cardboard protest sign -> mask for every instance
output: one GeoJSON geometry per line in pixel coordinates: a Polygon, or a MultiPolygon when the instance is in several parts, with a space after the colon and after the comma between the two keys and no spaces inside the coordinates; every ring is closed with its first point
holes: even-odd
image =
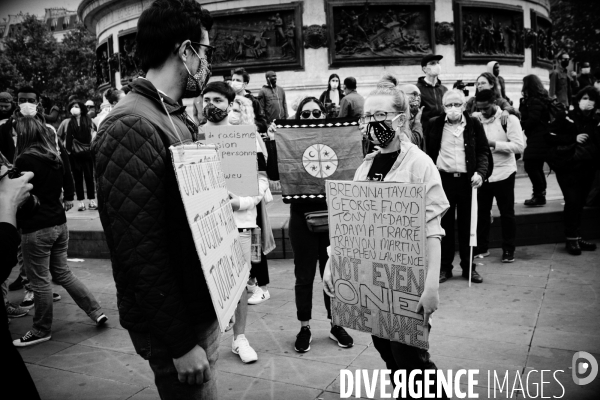
{"type": "Polygon", "coordinates": [[[235,311],[238,302],[249,278],[249,266],[245,259],[240,243],[239,236],[229,199],[228,191],[215,146],[194,145],[170,147],[179,188],[194,241],[221,330],[224,331],[235,311]]]}
{"type": "Polygon", "coordinates": [[[305,120],[285,120],[277,121],[276,142],[279,174],[282,190],[282,198],[285,203],[325,202],[325,179],[346,180],[351,180],[356,170],[362,162],[363,157],[362,148],[362,138],[356,119],[321,120],[309,119],[305,120]]]}
{"type": "Polygon", "coordinates": [[[258,196],[258,188],[257,154],[256,133],[256,127],[249,125],[234,125],[230,126],[205,126],[204,129],[206,143],[217,145],[218,152],[228,189],[233,193],[239,196],[258,196]]]}
{"type": "Polygon", "coordinates": [[[426,252],[425,184],[382,182],[353,182],[328,180],[326,184],[331,248],[330,264],[336,295],[331,305],[333,323],[339,325],[412,346],[427,349],[429,329],[424,324],[424,316],[415,312],[419,300],[424,288],[427,273],[426,252]]]}

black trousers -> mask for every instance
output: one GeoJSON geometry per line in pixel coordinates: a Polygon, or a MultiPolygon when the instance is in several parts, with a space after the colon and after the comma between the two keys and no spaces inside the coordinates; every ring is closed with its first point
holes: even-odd
{"type": "MultiPolygon", "coordinates": [[[[428,351],[401,343],[392,341],[374,336],[372,336],[374,346],[379,353],[381,357],[386,364],[386,368],[390,370],[392,375],[390,379],[393,383],[393,376],[396,370],[406,370],[407,380],[412,370],[419,369],[423,372],[426,370],[437,370],[436,366],[431,359],[428,351]]],[[[434,383],[429,390],[430,393],[437,393],[437,387],[434,383]]],[[[419,375],[423,390],[423,394],[425,392],[423,374],[419,375]]],[[[443,391],[443,396],[434,398],[443,399],[448,399],[447,395],[443,391]]],[[[407,387],[407,395],[406,399],[411,399],[407,387]]],[[[436,377],[432,376],[432,380],[436,383],[436,377]]]]}
{"type": "Polygon", "coordinates": [[[471,195],[472,192],[470,179],[467,174],[463,174],[459,177],[455,177],[451,174],[440,171],[443,189],[450,203],[450,207],[442,218],[441,223],[442,227],[445,231],[445,235],[442,240],[441,245],[441,271],[452,271],[455,252],[455,225],[456,213],[458,216],[458,236],[460,261],[460,265],[464,272],[468,273],[471,262],[469,258],[470,250],[469,246],[471,195]]]}
{"type": "Polygon", "coordinates": [[[76,158],[71,155],[70,159],[77,197],[77,200],[81,201],[85,200],[87,193],[87,198],[91,200],[95,199],[95,190],[93,174],[93,162],[91,158],[89,159],[76,158]],[[84,194],[84,181],[85,179],[86,191],[84,194]]]}
{"type": "Polygon", "coordinates": [[[251,263],[250,278],[256,278],[257,284],[259,286],[265,286],[270,283],[268,270],[268,266],[267,259],[264,253],[261,252],[261,263],[251,263]]]}
{"type": "Polygon", "coordinates": [[[477,236],[477,253],[483,253],[489,250],[490,214],[494,198],[496,198],[497,204],[500,212],[502,232],[502,249],[505,251],[515,251],[516,221],[514,207],[514,195],[515,179],[516,173],[512,173],[507,179],[495,182],[484,182],[482,186],[478,189],[478,213],[477,236]]]}
{"type": "MultiPolygon", "coordinates": [[[[297,312],[297,317],[299,321],[309,321],[312,317],[312,307],[313,285],[315,277],[317,261],[319,265],[319,270],[322,278],[326,263],[328,259],[327,248],[329,245],[329,237],[328,233],[314,233],[310,231],[307,226],[304,214],[305,212],[321,210],[324,208],[322,207],[311,209],[292,204],[290,208],[290,217],[289,228],[290,242],[294,253],[295,290],[295,296],[297,312]]],[[[325,306],[327,310],[327,317],[331,320],[331,308],[329,296],[323,292],[325,306]]]]}
{"type": "Polygon", "coordinates": [[[557,180],[562,191],[565,202],[563,216],[566,239],[572,239],[581,238],[580,229],[583,209],[588,195],[591,189],[595,176],[595,172],[594,168],[581,167],[568,171],[556,172],[557,180]]]}
{"type": "Polygon", "coordinates": [[[544,160],[540,160],[536,159],[531,160],[527,159],[528,160],[524,160],[524,168],[529,177],[533,187],[533,196],[545,196],[547,186],[545,174],[543,169],[544,167],[544,160]]]}

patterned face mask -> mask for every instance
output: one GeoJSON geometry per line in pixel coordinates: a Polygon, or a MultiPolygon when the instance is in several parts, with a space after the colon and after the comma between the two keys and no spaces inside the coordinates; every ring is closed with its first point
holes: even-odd
{"type": "Polygon", "coordinates": [[[207,120],[211,122],[216,123],[220,122],[228,116],[228,110],[223,110],[219,108],[212,103],[210,103],[205,106],[203,110],[203,114],[207,119],[207,120]]]}
{"type": "Polygon", "coordinates": [[[188,77],[185,92],[184,90],[183,98],[194,98],[199,96],[202,92],[211,75],[211,66],[206,58],[200,57],[196,51],[190,46],[192,50],[199,59],[200,63],[197,70],[195,74],[192,74],[187,66],[184,61],[184,65],[188,73],[188,77]]]}
{"type": "Polygon", "coordinates": [[[385,148],[391,143],[395,136],[395,132],[392,128],[392,122],[387,120],[385,121],[377,121],[369,122],[367,126],[367,134],[371,142],[375,142],[375,138],[381,148],[385,148]]]}

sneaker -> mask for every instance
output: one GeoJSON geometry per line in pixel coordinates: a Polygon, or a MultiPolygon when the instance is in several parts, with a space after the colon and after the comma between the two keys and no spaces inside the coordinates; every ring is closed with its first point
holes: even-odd
{"type": "MultiPolygon", "coordinates": [[[[479,273],[473,268],[471,275],[471,282],[474,283],[482,283],[483,281],[483,279],[479,273]]],[[[469,279],[469,275],[468,270],[467,272],[463,272],[462,276],[466,279],[469,279]]]]}
{"type": "Polygon", "coordinates": [[[347,333],[343,327],[336,325],[332,325],[332,327],[329,336],[331,340],[337,341],[338,345],[343,348],[348,348],[353,346],[353,338],[347,333]]]}
{"type": "Polygon", "coordinates": [[[96,321],[96,326],[99,327],[103,326],[108,320],[108,319],[105,314],[103,314],[99,316],[96,321]]]}
{"type": "Polygon", "coordinates": [[[490,252],[488,251],[481,253],[475,255],[474,258],[481,258],[479,259],[487,257],[490,255],[490,252]]]}
{"type": "Polygon", "coordinates": [[[514,255],[514,251],[512,251],[504,250],[502,256],[502,260],[501,258],[502,263],[511,263],[515,261],[514,255]]]}
{"type": "Polygon", "coordinates": [[[441,270],[440,272],[439,279],[439,283],[441,283],[445,282],[449,279],[453,277],[453,275],[451,271],[441,270]]]}
{"type": "Polygon", "coordinates": [[[96,203],[95,200],[90,200],[89,205],[89,210],[97,210],[97,208],[98,208],[96,203]]]}
{"type": "Polygon", "coordinates": [[[249,343],[244,334],[237,335],[237,339],[232,340],[232,353],[239,355],[242,362],[247,363],[252,363],[258,360],[257,354],[253,348],[249,344],[249,343]]]}
{"type": "Polygon", "coordinates": [[[312,337],[310,329],[310,326],[302,327],[298,335],[295,343],[295,347],[294,347],[297,352],[302,353],[306,352],[310,350],[310,344],[312,341],[312,337]]]}
{"type": "Polygon", "coordinates": [[[28,331],[24,336],[20,338],[13,341],[13,345],[17,347],[24,347],[34,345],[43,342],[48,341],[52,338],[50,334],[44,337],[36,336],[32,331],[28,331]]]}
{"type": "Polygon", "coordinates": [[[52,295],[53,299],[53,303],[54,302],[60,301],[62,297],[58,293],[54,293],[54,291],[52,295]]]}
{"type": "Polygon", "coordinates": [[[581,239],[579,239],[578,242],[580,249],[584,251],[594,251],[597,249],[597,245],[594,243],[589,242],[581,239]]]}
{"type": "Polygon", "coordinates": [[[263,290],[259,287],[257,287],[254,292],[250,298],[248,298],[248,304],[252,305],[256,305],[261,303],[269,299],[270,299],[270,294],[267,290],[263,290]]]}
{"type": "Polygon", "coordinates": [[[247,293],[251,295],[255,293],[255,292],[258,287],[258,285],[254,284],[248,284],[246,285],[247,293]]]}
{"type": "Polygon", "coordinates": [[[22,289],[25,285],[29,283],[27,279],[23,278],[19,275],[8,287],[9,291],[13,291],[22,289]]]}
{"type": "Polygon", "coordinates": [[[26,289],[25,294],[23,301],[20,303],[20,307],[30,310],[34,305],[34,295],[33,291],[27,290],[26,289]]]}
{"type": "Polygon", "coordinates": [[[12,305],[11,303],[6,303],[6,312],[8,317],[11,318],[17,318],[22,317],[28,314],[29,311],[30,310],[22,307],[12,305]]]}
{"type": "Polygon", "coordinates": [[[78,211],[85,211],[86,209],[86,207],[84,202],[80,202],[79,205],[78,211]]]}

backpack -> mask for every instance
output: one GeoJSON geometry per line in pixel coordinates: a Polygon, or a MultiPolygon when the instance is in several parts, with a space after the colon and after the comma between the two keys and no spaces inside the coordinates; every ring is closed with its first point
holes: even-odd
{"type": "MultiPolygon", "coordinates": [[[[518,161],[522,157],[521,153],[515,153],[515,159],[518,161]]],[[[507,125],[509,124],[502,124],[501,122],[501,125],[505,133],[507,133],[507,125]]]]}
{"type": "Polygon", "coordinates": [[[547,104],[550,115],[550,121],[548,122],[553,122],[554,120],[559,119],[566,117],[568,111],[566,106],[555,98],[553,99],[549,99],[547,104]]]}

